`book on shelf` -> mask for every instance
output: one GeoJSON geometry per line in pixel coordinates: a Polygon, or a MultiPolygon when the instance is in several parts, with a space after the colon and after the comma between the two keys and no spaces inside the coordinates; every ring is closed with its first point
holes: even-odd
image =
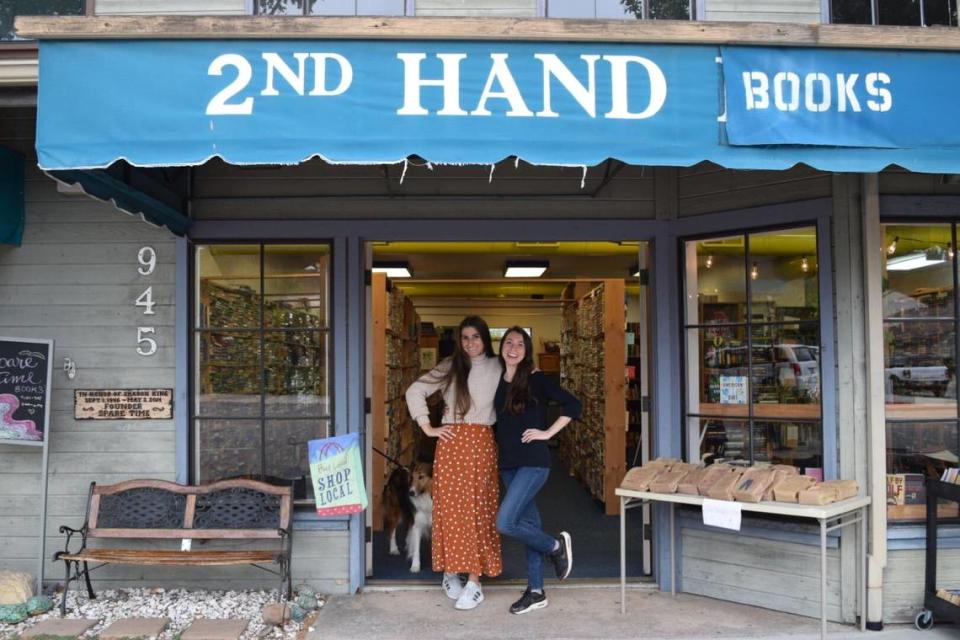
{"type": "Polygon", "coordinates": [[[960,469],[954,467],[946,468],[941,475],[940,480],[944,482],[956,484],[960,484],[958,481],[958,474],[960,474],[960,469]]]}

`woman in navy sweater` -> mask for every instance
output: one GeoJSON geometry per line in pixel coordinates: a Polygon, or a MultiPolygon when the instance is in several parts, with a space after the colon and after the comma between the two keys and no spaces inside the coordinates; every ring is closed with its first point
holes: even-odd
{"type": "Polygon", "coordinates": [[[553,561],[558,579],[566,579],[572,568],[572,542],[569,533],[562,531],[557,538],[544,532],[534,499],[549,477],[550,457],[547,441],[581,414],[581,404],[578,400],[533,366],[533,351],[531,338],[523,328],[516,326],[507,331],[501,342],[499,355],[504,367],[504,373],[496,392],[494,403],[497,413],[496,439],[498,444],[500,473],[506,492],[497,515],[496,526],[502,534],[517,538],[525,544],[528,564],[528,587],[521,598],[510,607],[511,613],[520,614],[546,607],[548,602],[543,589],[543,558],[545,554],[553,561]],[[562,405],[561,417],[548,426],[546,422],[547,404],[550,399],[562,405]]]}

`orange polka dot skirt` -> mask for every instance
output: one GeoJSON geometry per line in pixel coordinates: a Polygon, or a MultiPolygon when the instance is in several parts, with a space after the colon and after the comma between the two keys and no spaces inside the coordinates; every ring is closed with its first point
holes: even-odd
{"type": "Polygon", "coordinates": [[[454,573],[474,573],[489,576],[498,576],[502,571],[501,539],[494,525],[499,501],[499,481],[497,467],[497,449],[491,427],[485,425],[459,424],[453,426],[455,437],[449,442],[439,441],[435,453],[433,494],[434,504],[432,543],[432,570],[454,573]]]}

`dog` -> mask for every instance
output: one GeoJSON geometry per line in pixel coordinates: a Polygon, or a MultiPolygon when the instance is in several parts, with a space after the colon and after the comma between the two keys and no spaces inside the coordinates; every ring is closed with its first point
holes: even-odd
{"type": "Polygon", "coordinates": [[[399,467],[390,474],[383,496],[384,525],[389,535],[390,555],[400,555],[400,550],[397,544],[396,535],[397,529],[402,522],[406,527],[406,555],[410,563],[410,572],[417,573],[421,570],[420,546],[423,538],[429,539],[432,533],[433,507],[432,489],[433,477],[432,464],[420,462],[414,466],[412,473],[405,468],[399,467]]]}

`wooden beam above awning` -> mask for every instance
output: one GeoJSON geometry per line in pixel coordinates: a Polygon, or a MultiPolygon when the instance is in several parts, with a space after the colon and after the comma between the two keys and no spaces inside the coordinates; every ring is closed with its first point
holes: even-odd
{"type": "Polygon", "coordinates": [[[930,50],[960,50],[960,29],[948,27],[922,27],[677,21],[658,20],[634,21],[455,17],[284,17],[262,16],[18,16],[14,24],[20,37],[42,40],[97,39],[339,39],[492,40],[669,44],[795,46],[811,47],[930,50]]]}

